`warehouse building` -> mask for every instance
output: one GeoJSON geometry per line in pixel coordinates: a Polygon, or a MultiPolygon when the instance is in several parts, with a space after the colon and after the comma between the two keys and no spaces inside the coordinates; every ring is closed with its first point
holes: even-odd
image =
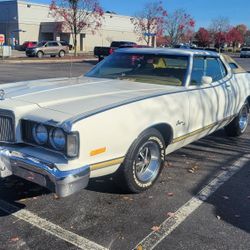
{"type": "MultiPolygon", "coordinates": [[[[30,2],[14,0],[16,1],[0,1],[0,34],[5,34],[7,44],[21,44],[27,41],[58,40],[64,40],[72,44],[73,44],[71,34],[57,27],[60,27],[59,22],[55,20],[52,16],[48,5],[41,4],[30,2]]],[[[109,46],[112,40],[125,40],[134,42],[138,42],[138,36],[133,32],[134,28],[131,22],[131,17],[127,16],[118,15],[111,13],[105,13],[101,29],[94,34],[90,30],[86,30],[78,35],[78,50],[86,52],[93,51],[94,46],[109,46]]]]}

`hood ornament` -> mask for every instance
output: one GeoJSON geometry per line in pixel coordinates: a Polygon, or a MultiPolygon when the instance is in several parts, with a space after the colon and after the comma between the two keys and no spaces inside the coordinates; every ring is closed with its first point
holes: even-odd
{"type": "Polygon", "coordinates": [[[2,89],[0,89],[0,100],[4,100],[5,98],[5,91],[2,89]]]}

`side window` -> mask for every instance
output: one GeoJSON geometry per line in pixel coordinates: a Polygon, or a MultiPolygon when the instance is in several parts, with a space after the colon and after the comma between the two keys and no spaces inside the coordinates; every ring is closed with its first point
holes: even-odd
{"type": "Polygon", "coordinates": [[[218,81],[224,77],[226,75],[223,75],[222,71],[221,66],[217,58],[207,58],[206,61],[206,76],[210,76],[213,80],[213,82],[218,81]]]}
{"type": "Polygon", "coordinates": [[[191,76],[190,85],[200,85],[201,83],[202,78],[205,74],[204,73],[205,63],[205,59],[202,57],[194,57],[193,62],[193,67],[191,76]]]}
{"type": "Polygon", "coordinates": [[[224,64],[221,60],[222,59],[218,59],[218,61],[220,65],[222,73],[222,77],[224,78],[227,74],[227,70],[224,64]]]}
{"type": "Polygon", "coordinates": [[[48,47],[51,47],[58,46],[58,43],[56,42],[48,42],[48,47]]]}

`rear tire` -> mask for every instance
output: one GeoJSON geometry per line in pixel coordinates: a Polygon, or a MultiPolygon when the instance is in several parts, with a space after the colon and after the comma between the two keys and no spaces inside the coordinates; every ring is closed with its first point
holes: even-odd
{"type": "Polygon", "coordinates": [[[65,55],[65,51],[61,50],[59,53],[59,57],[64,57],[65,55]]]}
{"type": "Polygon", "coordinates": [[[142,133],[131,146],[126,156],[124,161],[117,172],[116,181],[121,188],[127,192],[138,193],[145,191],[153,185],[160,175],[165,157],[165,150],[166,146],[163,138],[159,131],[153,128],[151,128],[142,133]]]}
{"type": "Polygon", "coordinates": [[[239,136],[243,134],[247,128],[249,119],[249,107],[248,103],[245,103],[241,109],[238,115],[225,127],[225,131],[228,136],[235,137],[239,136]]]}
{"type": "Polygon", "coordinates": [[[104,58],[105,57],[99,56],[98,57],[98,62],[101,62],[104,58]]]}

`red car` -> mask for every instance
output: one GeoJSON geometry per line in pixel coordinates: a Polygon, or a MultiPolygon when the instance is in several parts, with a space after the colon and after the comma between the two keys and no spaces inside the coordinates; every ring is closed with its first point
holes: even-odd
{"type": "Polygon", "coordinates": [[[37,42],[33,41],[25,41],[20,47],[21,50],[24,51],[28,48],[32,48],[36,46],[37,44],[37,42]]]}

